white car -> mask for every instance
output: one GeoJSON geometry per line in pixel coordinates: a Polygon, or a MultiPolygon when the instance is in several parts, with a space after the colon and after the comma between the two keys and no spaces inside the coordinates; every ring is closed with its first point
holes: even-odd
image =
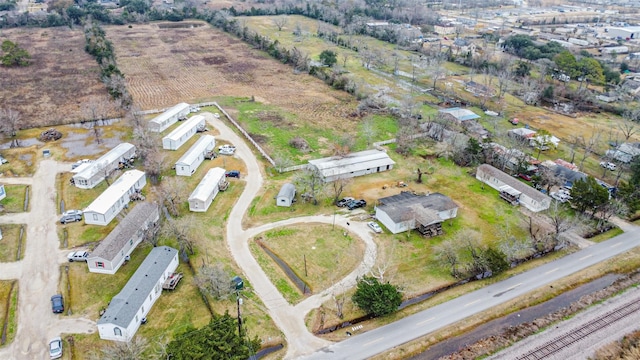
{"type": "Polygon", "coordinates": [[[233,155],[235,151],[235,149],[227,148],[223,148],[219,150],[219,154],[224,155],[233,155]]]}
{"type": "Polygon", "coordinates": [[[616,165],[614,163],[608,162],[600,162],[600,166],[609,170],[614,171],[616,170],[616,165]]]}
{"type": "Polygon", "coordinates": [[[69,262],[80,261],[86,262],[88,257],[89,253],[85,251],[76,251],[68,254],[67,257],[69,262]]]}
{"type": "Polygon", "coordinates": [[[382,233],[383,231],[381,227],[375,222],[371,221],[373,222],[368,222],[367,225],[376,233],[382,233]]]}
{"type": "Polygon", "coordinates": [[[62,347],[62,341],[60,337],[56,337],[49,342],[49,351],[50,359],[57,359],[62,357],[63,348],[62,347]]]}
{"type": "Polygon", "coordinates": [[[564,203],[570,200],[572,198],[571,197],[568,193],[558,191],[560,192],[551,192],[550,195],[552,198],[562,203],[564,203]]]}
{"type": "Polygon", "coordinates": [[[225,144],[218,147],[218,150],[221,151],[225,149],[236,151],[236,147],[232,145],[226,144],[225,144]]]}
{"type": "Polygon", "coordinates": [[[61,215],[64,216],[81,216],[83,215],[83,211],[81,210],[67,210],[61,215]]]}

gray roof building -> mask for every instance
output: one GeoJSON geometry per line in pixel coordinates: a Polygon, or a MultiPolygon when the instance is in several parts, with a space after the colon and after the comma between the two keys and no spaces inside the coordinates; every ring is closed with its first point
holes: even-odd
{"type": "Polygon", "coordinates": [[[377,207],[387,213],[391,219],[397,222],[404,221],[403,216],[406,216],[407,210],[410,209],[417,215],[416,209],[422,209],[427,211],[421,211],[422,216],[435,220],[439,212],[452,210],[458,207],[450,198],[440,193],[432,193],[428,195],[417,195],[407,191],[404,191],[399,194],[379,199],[377,207]],[[430,213],[432,216],[427,215],[430,213]]]}
{"type": "Polygon", "coordinates": [[[154,247],[121,291],[115,296],[114,296],[105,312],[97,322],[98,325],[105,324],[112,324],[126,329],[130,324],[158,283],[163,277],[166,271],[177,256],[178,250],[167,246],[154,247]]]}
{"type": "Polygon", "coordinates": [[[343,157],[332,157],[313,160],[309,160],[309,164],[316,169],[325,182],[334,181],[341,178],[349,178],[388,170],[392,169],[395,162],[390,158],[386,152],[377,150],[368,150],[360,152],[351,153],[343,157]]]}

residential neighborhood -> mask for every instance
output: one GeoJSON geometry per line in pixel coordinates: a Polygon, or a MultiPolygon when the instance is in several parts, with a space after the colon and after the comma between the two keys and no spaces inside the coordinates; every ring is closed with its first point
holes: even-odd
{"type": "Polygon", "coordinates": [[[640,37],[640,4],[625,0],[364,2],[169,1],[91,2],[71,4],[54,0],[0,0],[0,291],[0,359],[190,359],[199,357],[251,359],[358,359],[515,358],[620,359],[634,358],[640,313],[636,288],[640,282],[640,37]]]}

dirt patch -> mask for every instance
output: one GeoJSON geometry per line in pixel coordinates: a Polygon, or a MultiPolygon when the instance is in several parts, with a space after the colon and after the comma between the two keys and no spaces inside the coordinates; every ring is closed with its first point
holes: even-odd
{"type": "Polygon", "coordinates": [[[269,122],[274,126],[280,128],[287,129],[291,129],[295,127],[295,124],[276,112],[272,111],[262,111],[258,113],[257,112],[256,116],[260,121],[265,122],[269,122]]]}
{"type": "Polygon", "coordinates": [[[356,101],[347,93],[331,89],[318,79],[304,74],[296,75],[288,65],[284,65],[234,38],[201,22],[190,22],[204,25],[191,28],[177,28],[159,24],[136,25],[132,29],[125,26],[106,26],[107,38],[114,43],[119,67],[126,76],[128,87],[136,104],[143,109],[163,108],[181,102],[196,102],[221,96],[254,97],[281,109],[285,114],[294,114],[297,121],[325,128],[333,128],[348,131],[352,123],[343,119],[355,109],[356,101]]]}
{"type": "Polygon", "coordinates": [[[94,59],[84,51],[85,42],[82,29],[73,30],[63,27],[41,29],[31,28],[27,31],[23,28],[15,29],[3,29],[0,40],[9,39],[25,49],[32,55],[32,63],[29,67],[11,68],[3,68],[0,78],[0,97],[3,107],[19,111],[24,122],[23,128],[74,122],[82,118],[82,105],[94,98],[109,99],[107,91],[99,78],[100,69],[94,59]]]}

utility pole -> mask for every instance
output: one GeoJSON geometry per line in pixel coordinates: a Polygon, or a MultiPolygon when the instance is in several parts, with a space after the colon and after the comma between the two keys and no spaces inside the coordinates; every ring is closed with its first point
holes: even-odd
{"type": "Polygon", "coordinates": [[[240,310],[241,300],[239,293],[239,291],[236,291],[237,299],[237,309],[238,329],[238,333],[240,338],[242,338],[242,321],[241,314],[240,310]]]}

